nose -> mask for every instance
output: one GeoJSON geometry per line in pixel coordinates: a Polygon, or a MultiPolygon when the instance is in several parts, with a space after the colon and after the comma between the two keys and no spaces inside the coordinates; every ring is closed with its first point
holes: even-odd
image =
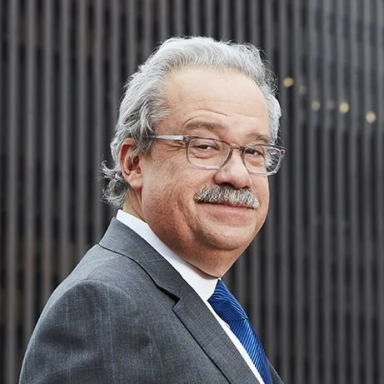
{"type": "Polygon", "coordinates": [[[244,163],[241,154],[238,150],[233,150],[228,159],[222,167],[215,173],[214,180],[216,184],[227,184],[232,185],[235,189],[249,188],[251,187],[253,180],[244,163]]]}

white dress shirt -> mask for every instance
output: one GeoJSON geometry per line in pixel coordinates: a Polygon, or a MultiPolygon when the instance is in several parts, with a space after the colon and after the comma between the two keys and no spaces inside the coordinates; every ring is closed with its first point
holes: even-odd
{"type": "Polygon", "coordinates": [[[207,306],[236,347],[260,383],[265,384],[248,354],[241,343],[236,336],[231,330],[228,324],[221,319],[216,313],[208,301],[215,289],[217,282],[217,278],[212,277],[205,274],[178,256],[171,250],[156,236],[147,223],[136,217],[119,209],[116,219],[126,225],[134,231],[148,243],[174,267],[182,277],[196,292],[207,306]]]}

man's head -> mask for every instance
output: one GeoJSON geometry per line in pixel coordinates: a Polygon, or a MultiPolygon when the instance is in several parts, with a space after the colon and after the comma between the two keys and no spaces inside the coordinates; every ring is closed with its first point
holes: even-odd
{"type": "Polygon", "coordinates": [[[159,238],[180,256],[205,273],[217,276],[224,274],[249,244],[260,229],[267,215],[269,199],[268,182],[254,154],[260,154],[269,149],[264,145],[273,144],[277,137],[280,114],[280,107],[275,97],[271,76],[262,62],[258,50],[252,46],[217,42],[209,38],[198,37],[189,39],[171,39],[165,42],[139,69],[128,82],[126,93],[122,101],[115,136],[111,144],[114,168],[104,170],[109,183],[106,193],[107,200],[146,221],[159,238]],[[201,140],[193,137],[213,140],[201,140]]]}

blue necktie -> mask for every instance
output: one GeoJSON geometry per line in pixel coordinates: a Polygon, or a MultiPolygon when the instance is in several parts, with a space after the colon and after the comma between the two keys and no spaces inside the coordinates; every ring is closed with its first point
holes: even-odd
{"type": "Polygon", "coordinates": [[[244,347],[257,369],[263,379],[265,384],[272,384],[271,375],[265,353],[258,337],[253,329],[249,320],[245,312],[237,300],[229,291],[225,285],[221,280],[218,280],[217,285],[213,294],[208,301],[216,312],[230,327],[232,331],[240,341],[244,347]]]}

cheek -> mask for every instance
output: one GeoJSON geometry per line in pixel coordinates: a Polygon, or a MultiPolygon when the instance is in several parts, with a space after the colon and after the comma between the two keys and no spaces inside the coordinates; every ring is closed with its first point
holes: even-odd
{"type": "Polygon", "coordinates": [[[263,189],[261,200],[262,198],[262,201],[267,208],[269,205],[270,196],[269,191],[268,184],[264,190],[263,189]]]}
{"type": "Polygon", "coordinates": [[[270,195],[269,192],[269,184],[267,179],[263,179],[256,183],[255,192],[255,193],[259,200],[261,207],[264,207],[268,208],[270,195]]]}
{"type": "Polygon", "coordinates": [[[145,174],[143,178],[143,186],[142,193],[144,208],[147,207],[158,212],[162,212],[167,209],[170,210],[187,198],[190,188],[185,179],[185,173],[181,168],[176,165],[167,163],[162,164],[158,163],[145,174]]]}
{"type": "Polygon", "coordinates": [[[257,218],[259,228],[259,230],[264,223],[267,217],[269,208],[270,198],[269,190],[269,186],[267,181],[264,182],[258,185],[258,188],[256,192],[256,196],[258,197],[260,205],[258,210],[257,208],[258,218],[258,220],[257,218]]]}

